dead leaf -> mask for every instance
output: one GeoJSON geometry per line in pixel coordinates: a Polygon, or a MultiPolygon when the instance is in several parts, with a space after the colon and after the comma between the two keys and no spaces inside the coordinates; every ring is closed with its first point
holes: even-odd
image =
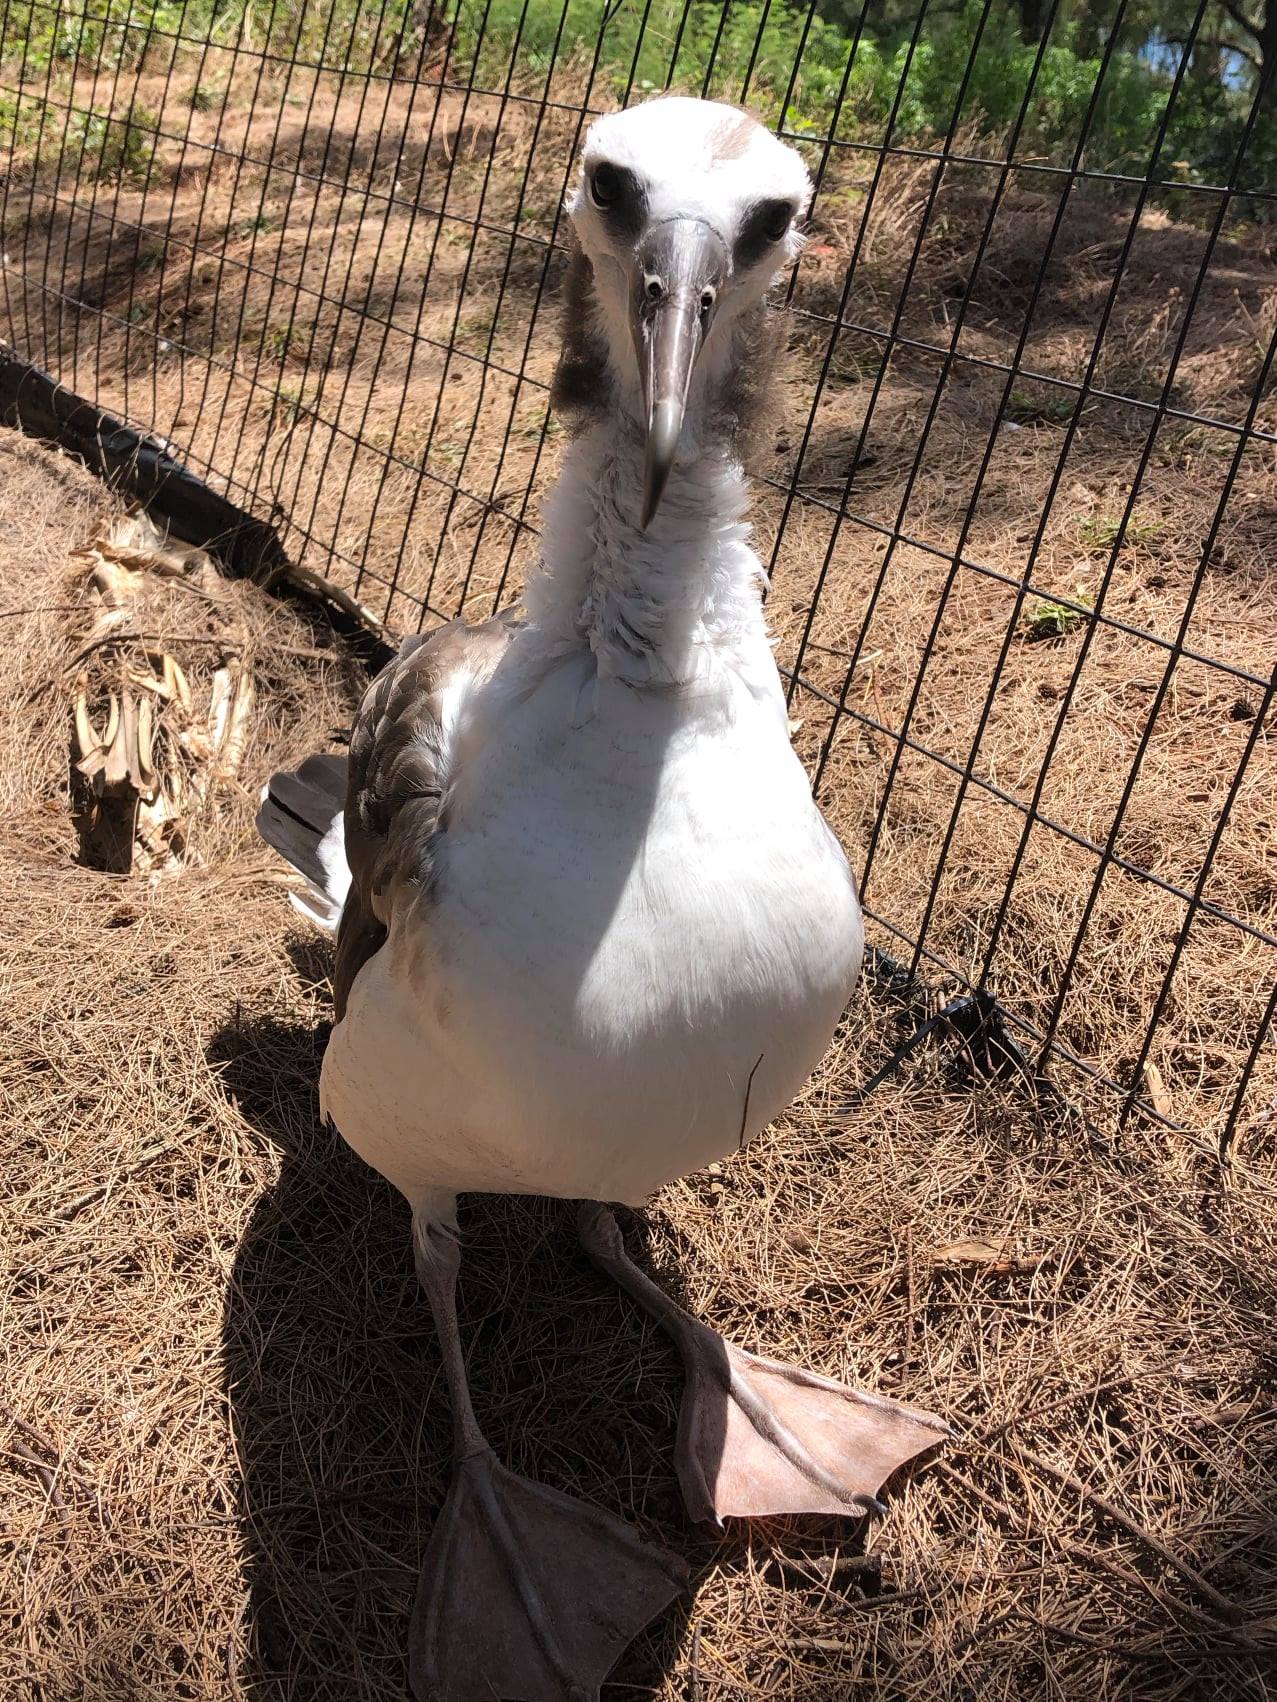
{"type": "Polygon", "coordinates": [[[1145,1063],[1143,1070],[1144,1082],[1150,1102],[1157,1114],[1173,1121],[1174,1111],[1173,1100],[1157,1066],[1151,1060],[1145,1063]]]}
{"type": "Polygon", "coordinates": [[[1007,1253],[1004,1246],[996,1245],[984,1239],[968,1239],[954,1242],[932,1250],[931,1257],[934,1263],[977,1266],[996,1274],[1028,1273],[1036,1270],[1045,1259],[1046,1254],[1024,1257],[1019,1257],[1007,1253]]]}

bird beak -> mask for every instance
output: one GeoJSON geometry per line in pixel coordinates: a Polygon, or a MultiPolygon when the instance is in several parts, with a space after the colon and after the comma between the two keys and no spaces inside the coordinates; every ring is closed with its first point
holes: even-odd
{"type": "Polygon", "coordinates": [[[698,219],[674,219],[658,225],[641,246],[635,290],[633,330],[647,420],[641,525],[646,529],[659,504],[676,457],[691,377],[714,313],[717,296],[730,263],[727,247],[716,231],[698,219]]]}

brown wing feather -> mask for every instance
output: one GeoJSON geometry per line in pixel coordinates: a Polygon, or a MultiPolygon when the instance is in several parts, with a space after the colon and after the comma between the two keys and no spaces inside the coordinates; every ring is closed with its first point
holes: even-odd
{"type": "Polygon", "coordinates": [[[462,676],[474,685],[489,677],[514,632],[516,623],[506,614],[475,627],[456,621],[425,637],[410,638],[365,693],[351,731],[344,840],[352,879],[338,931],[334,985],[336,1016],[341,1021],[355,976],[386,939],[388,904],[379,901],[401,881],[428,888],[441,805],[451,775],[444,716],[444,691],[462,676]]]}

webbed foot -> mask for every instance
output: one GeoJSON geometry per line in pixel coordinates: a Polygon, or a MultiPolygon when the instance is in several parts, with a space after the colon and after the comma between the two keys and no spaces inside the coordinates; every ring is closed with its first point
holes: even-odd
{"type": "Polygon", "coordinates": [[[876,1492],[900,1465],[949,1436],[947,1425],[932,1414],[736,1348],[675,1304],[629,1257],[612,1211],[596,1202],[580,1202],[576,1219],[588,1255],[669,1331],[683,1359],[688,1383],[681,1408],[676,1460],[681,1487],[691,1517],[719,1524],[724,1516],[763,1516],[787,1513],[844,1513],[856,1516],[882,1510],[876,1492]]]}
{"type": "Polygon", "coordinates": [[[755,1517],[794,1513],[842,1513],[857,1516],[883,1510],[876,1494],[888,1477],[911,1457],[945,1440],[948,1428],[933,1415],[735,1347],[708,1328],[690,1321],[676,1333],[688,1378],[681,1411],[675,1464],[690,1516],[719,1524],[724,1517],[755,1517]]]}
{"type": "Polygon", "coordinates": [[[634,1529],[606,1512],[507,1471],[487,1448],[461,1461],[426,1553],[410,1630],[410,1678],[417,1702],[596,1702],[602,1682],[629,1642],[687,1586],[687,1568],[681,1560],[643,1541],[634,1529]]]}

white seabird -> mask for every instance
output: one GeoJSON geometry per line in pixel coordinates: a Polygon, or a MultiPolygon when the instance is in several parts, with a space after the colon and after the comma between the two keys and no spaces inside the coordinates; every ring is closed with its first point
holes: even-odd
{"type": "Polygon", "coordinates": [[[426,1557],[411,1633],[412,1682],[419,1698],[591,1699],[625,1645],[682,1588],[685,1568],[609,1515],[505,1471],[486,1443],[471,1405],[455,1307],[458,1192],[526,1192],[580,1200],[579,1226],[590,1256],[672,1332],[688,1371],[676,1462],[688,1509],[698,1519],[804,1511],[864,1514],[889,1473],[945,1434],[932,1416],[736,1349],[684,1313],[629,1261],[607,1200],[641,1204],[661,1185],[739,1147],[785,1107],[823,1054],[860,972],[863,927],[853,877],[790,745],[786,706],[762,615],[762,568],[748,541],[741,433],[772,404],[759,363],[778,335],[762,301],[768,283],[795,255],[811,185],[801,158],[743,112],[704,101],[663,98],[594,123],[569,211],[577,242],[555,400],[578,428],[547,512],[541,561],[525,591],[525,615],[409,640],[364,696],[345,757],[323,755],[273,780],[259,820],[263,835],[313,881],[316,919],[339,915],[334,986],[337,1020],[322,1063],[321,1106],[347,1141],[409,1199],[417,1270],[438,1329],[455,1418],[455,1477],[426,1557]]]}

